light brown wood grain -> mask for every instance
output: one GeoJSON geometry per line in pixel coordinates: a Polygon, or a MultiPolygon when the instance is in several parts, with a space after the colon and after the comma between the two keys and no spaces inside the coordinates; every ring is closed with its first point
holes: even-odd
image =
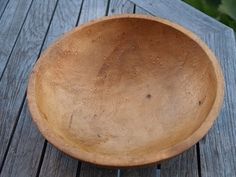
{"type": "Polygon", "coordinates": [[[177,155],[192,146],[206,134],[218,114],[223,98],[223,79],[220,67],[215,57],[205,44],[196,36],[187,30],[175,24],[165,20],[141,15],[124,15],[122,16],[110,17],[83,25],[67,34],[48,49],[37,63],[31,76],[28,89],[28,95],[29,107],[33,118],[43,135],[52,143],[61,150],[79,159],[93,163],[109,166],[137,166],[161,161],[177,155]]]}

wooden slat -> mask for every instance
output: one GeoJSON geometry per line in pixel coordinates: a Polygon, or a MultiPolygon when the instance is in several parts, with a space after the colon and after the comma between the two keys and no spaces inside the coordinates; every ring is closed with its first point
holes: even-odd
{"type": "MultiPolygon", "coordinates": [[[[25,111],[27,108],[27,104],[25,104],[21,115],[19,119],[19,124],[16,128],[16,132],[15,132],[7,155],[5,164],[3,168],[2,176],[16,177],[15,176],[21,177],[25,177],[29,176],[32,177],[36,175],[40,161],[39,161],[43,150],[43,146],[45,141],[37,130],[34,124],[32,124],[31,118],[28,112],[25,116],[25,111]]],[[[64,0],[60,0],[56,8],[48,33],[44,43],[43,48],[45,48],[56,38],[76,25],[77,20],[80,10],[82,1],[75,0],[71,1],[64,0]]],[[[59,151],[49,145],[48,145],[46,149],[45,159],[44,159],[42,167],[41,176],[61,176],[66,177],[66,175],[71,176],[77,172],[78,161],[68,157],[63,154],[59,151]]]]}
{"type": "Polygon", "coordinates": [[[76,177],[78,166],[78,160],[72,159],[74,158],[69,157],[58,150],[50,144],[48,144],[43,163],[40,173],[39,177],[76,177]]]}
{"type": "Polygon", "coordinates": [[[104,168],[95,166],[96,165],[92,165],[87,163],[82,163],[81,170],[80,168],[80,173],[79,177],[117,177],[117,170],[104,168]]]}
{"type": "Polygon", "coordinates": [[[125,0],[110,0],[110,3],[108,15],[122,14],[125,13],[133,13],[134,11],[134,4],[132,2],[125,0]]]}
{"type": "Polygon", "coordinates": [[[1,27],[0,34],[0,79],[6,65],[12,50],[22,26],[26,17],[31,4],[32,0],[20,0],[14,1],[16,0],[10,0],[0,20],[0,29],[1,27]]]}
{"type": "Polygon", "coordinates": [[[79,25],[80,25],[91,20],[97,19],[97,18],[105,16],[106,14],[107,9],[108,5],[108,0],[84,0],[83,6],[81,14],[79,21],[79,25]]]}
{"type": "Polygon", "coordinates": [[[71,1],[65,0],[59,0],[59,2],[55,12],[55,14],[51,23],[49,31],[44,44],[43,49],[44,50],[53,42],[56,40],[65,33],[69,31],[77,25],[78,18],[82,8],[83,2],[83,0],[69,0],[71,1]]]}
{"type": "Polygon", "coordinates": [[[0,0],[0,19],[2,15],[5,10],[6,7],[9,1],[10,0],[0,0]]]}
{"type": "Polygon", "coordinates": [[[147,15],[151,15],[149,12],[142,8],[138,6],[136,6],[135,11],[136,14],[142,14],[147,15]]]}
{"type": "Polygon", "coordinates": [[[135,169],[131,169],[121,170],[120,175],[120,177],[157,177],[157,171],[156,166],[152,167],[145,167],[141,168],[141,167],[135,169]]]}
{"type": "Polygon", "coordinates": [[[184,177],[182,176],[191,177],[198,177],[198,170],[197,157],[196,146],[195,146],[190,149],[182,154],[176,157],[166,161],[161,164],[160,176],[163,177],[184,177]]]}
{"type": "Polygon", "coordinates": [[[2,171],[0,175],[2,177],[32,177],[36,176],[38,164],[39,164],[40,158],[44,143],[44,139],[39,133],[34,123],[33,123],[31,118],[27,109],[27,105],[25,104],[22,112],[20,118],[20,120],[15,131],[11,145],[8,151],[8,153],[2,171]]]}
{"type": "Polygon", "coordinates": [[[211,176],[218,177],[230,177],[236,176],[236,120],[235,122],[236,114],[236,62],[236,49],[234,35],[233,30],[228,30],[224,32],[209,34],[204,37],[206,42],[219,58],[224,73],[225,81],[225,95],[224,104],[221,113],[216,122],[214,126],[211,130],[203,140],[199,142],[200,146],[200,150],[201,168],[202,177],[207,177],[211,176]]]}
{"type": "Polygon", "coordinates": [[[45,0],[39,1],[35,0],[33,3],[23,27],[19,37],[18,38],[15,47],[9,60],[8,64],[1,81],[0,82],[0,97],[1,101],[0,108],[0,142],[1,146],[0,151],[0,166],[2,166],[6,152],[16,124],[18,119],[18,115],[21,110],[22,105],[25,95],[27,83],[27,79],[32,68],[40,52],[41,47],[44,40],[45,35],[47,31],[56,5],[57,0],[51,0],[49,1],[45,0]]]}

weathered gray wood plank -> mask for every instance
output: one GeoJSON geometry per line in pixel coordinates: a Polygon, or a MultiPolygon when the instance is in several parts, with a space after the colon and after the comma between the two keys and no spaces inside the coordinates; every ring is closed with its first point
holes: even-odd
{"type": "Polygon", "coordinates": [[[133,13],[134,11],[134,4],[132,2],[125,0],[110,0],[110,3],[108,15],[122,14],[125,13],[133,13]]]}
{"type": "MultiPolygon", "coordinates": [[[[43,146],[45,141],[32,123],[30,115],[25,115],[25,111],[27,107],[27,104],[25,104],[21,115],[19,119],[19,125],[17,125],[9,151],[7,155],[5,164],[2,171],[2,177],[6,176],[13,177],[17,176],[19,177],[36,176],[38,169],[40,157],[43,150],[43,146]],[[13,148],[14,153],[11,152],[13,148]],[[21,134],[18,132],[23,132],[21,134]]],[[[43,47],[43,49],[47,47],[52,41],[65,32],[69,30],[76,25],[77,19],[81,6],[81,1],[74,0],[69,2],[66,0],[60,0],[57,6],[46,38],[43,47]]],[[[44,159],[40,176],[60,176],[66,177],[66,174],[70,176],[76,173],[78,161],[70,158],[66,156],[54,148],[53,148],[49,144],[46,149],[45,159],[44,159]]]]}
{"type": "MultiPolygon", "coordinates": [[[[10,0],[0,20],[0,29],[1,27],[0,34],[0,79],[6,65],[10,55],[13,47],[20,32],[23,24],[26,17],[31,4],[32,0],[20,0],[16,1],[14,0],[10,0]]],[[[0,3],[0,7],[1,9],[1,5],[0,3]]]]}
{"type": "Polygon", "coordinates": [[[80,173],[79,177],[117,177],[117,170],[104,168],[95,166],[96,165],[92,165],[87,163],[82,163],[80,171],[80,173]]]}
{"type": "Polygon", "coordinates": [[[152,167],[145,167],[141,168],[141,167],[135,169],[131,169],[121,170],[120,175],[120,177],[157,177],[157,172],[156,165],[152,167]]]}
{"type": "Polygon", "coordinates": [[[56,149],[50,144],[48,144],[47,147],[42,167],[40,173],[39,177],[76,177],[78,166],[78,160],[72,158],[67,156],[60,151],[56,149]]]}
{"type": "Polygon", "coordinates": [[[41,136],[32,120],[28,111],[26,103],[25,102],[23,110],[19,119],[20,119],[13,137],[11,145],[8,151],[8,153],[2,171],[0,175],[2,177],[32,177],[36,176],[37,170],[41,155],[44,143],[44,138],[41,136]]]}
{"type": "Polygon", "coordinates": [[[60,0],[58,3],[53,19],[51,23],[50,28],[43,47],[43,50],[53,42],[56,40],[65,33],[69,31],[76,26],[76,25],[78,18],[79,15],[82,8],[82,1],[84,0],[69,0],[71,1],[65,0],[60,0]]]}
{"type": "Polygon", "coordinates": [[[147,15],[151,15],[149,12],[142,8],[138,6],[136,6],[135,11],[136,14],[142,14],[147,15]]]}
{"type": "Polygon", "coordinates": [[[83,6],[80,18],[78,24],[80,25],[91,20],[97,19],[97,18],[105,16],[106,14],[107,9],[108,5],[108,0],[84,0],[83,6]]]}
{"type": "Polygon", "coordinates": [[[179,155],[176,157],[166,161],[161,164],[160,176],[163,177],[184,177],[182,176],[191,177],[198,177],[198,170],[197,157],[196,146],[193,146],[192,148],[180,155],[179,155]]]}
{"type": "Polygon", "coordinates": [[[0,142],[1,146],[0,151],[0,167],[3,165],[4,157],[7,151],[8,146],[15,126],[17,124],[18,116],[21,110],[21,106],[24,100],[27,83],[27,79],[32,68],[40,52],[41,47],[55,8],[57,0],[43,0],[41,1],[34,1],[28,15],[21,32],[16,42],[16,44],[8,63],[7,67],[0,82],[0,97],[1,101],[0,108],[0,142]]]}
{"type": "Polygon", "coordinates": [[[9,1],[10,0],[0,0],[0,19],[1,19],[3,12],[4,12],[7,5],[9,1]]]}
{"type": "Polygon", "coordinates": [[[229,30],[219,33],[215,33],[209,34],[205,36],[205,41],[214,52],[219,59],[224,73],[225,81],[225,95],[224,104],[220,115],[211,130],[203,140],[199,142],[200,146],[201,169],[202,177],[207,177],[216,176],[223,177],[236,176],[236,123],[235,119],[236,115],[236,75],[236,51],[235,40],[233,30],[229,30]]]}

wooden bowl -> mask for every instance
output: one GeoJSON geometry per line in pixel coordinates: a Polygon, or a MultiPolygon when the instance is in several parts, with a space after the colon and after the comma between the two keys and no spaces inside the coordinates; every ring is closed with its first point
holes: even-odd
{"type": "Polygon", "coordinates": [[[221,70],[216,58],[206,45],[194,34],[180,26],[166,20],[140,15],[123,15],[104,18],[81,26],[68,33],[46,50],[35,66],[29,81],[28,92],[28,102],[31,114],[39,129],[47,140],[66,153],[81,160],[105,166],[118,167],[124,167],[137,166],[159,162],[179,154],[193,145],[203,137],[211,127],[219,112],[223,98],[224,84],[221,70]]]}

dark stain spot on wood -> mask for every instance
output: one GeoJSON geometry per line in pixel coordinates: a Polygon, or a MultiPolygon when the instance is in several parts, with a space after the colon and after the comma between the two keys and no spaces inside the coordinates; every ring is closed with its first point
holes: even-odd
{"type": "Polygon", "coordinates": [[[93,114],[95,115],[92,117],[96,118],[97,116],[97,114],[93,114]]]}
{"type": "Polygon", "coordinates": [[[73,112],[70,117],[69,124],[69,128],[71,128],[71,126],[73,118],[73,112]]]}
{"type": "Polygon", "coordinates": [[[99,70],[98,74],[96,75],[99,77],[106,78],[108,69],[109,69],[109,63],[106,62],[104,63],[103,64],[99,70]]]}
{"type": "Polygon", "coordinates": [[[147,94],[146,97],[146,98],[150,99],[151,98],[151,94],[147,94]]]}
{"type": "Polygon", "coordinates": [[[200,99],[198,103],[199,105],[199,106],[203,104],[205,102],[206,96],[206,94],[201,100],[200,99]]]}
{"type": "Polygon", "coordinates": [[[99,139],[101,137],[98,133],[97,136],[99,139]]]}

